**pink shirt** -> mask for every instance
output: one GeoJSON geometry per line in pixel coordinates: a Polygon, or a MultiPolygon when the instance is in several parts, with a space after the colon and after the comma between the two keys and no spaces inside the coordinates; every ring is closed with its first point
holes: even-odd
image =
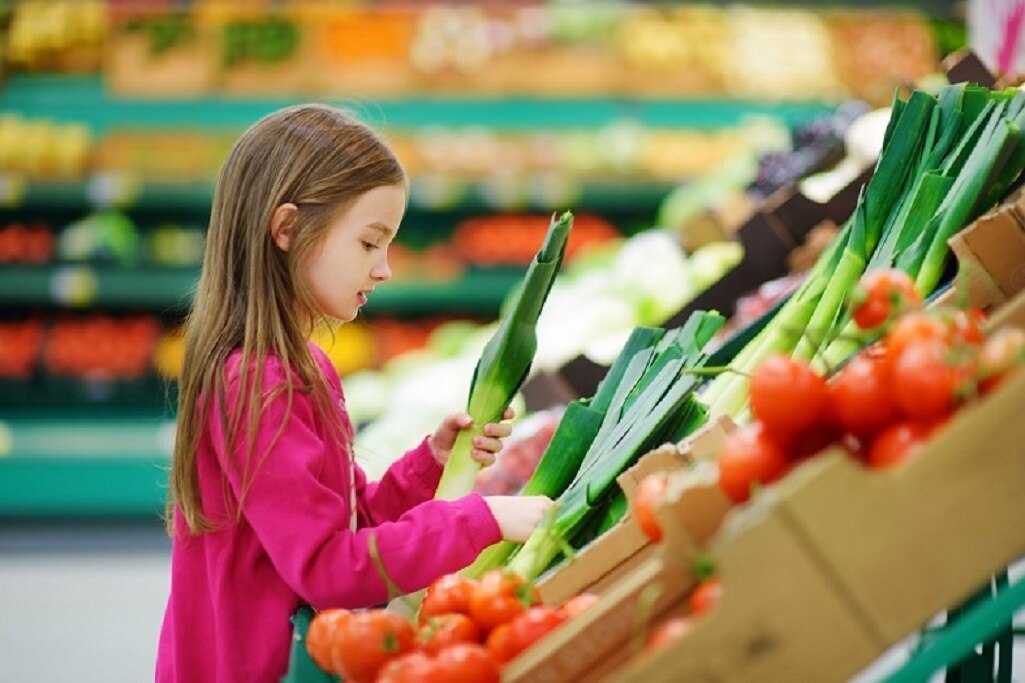
{"type": "MultiPolygon", "coordinates": [[[[425,441],[394,463],[379,483],[368,483],[361,469],[351,467],[347,447],[328,437],[327,428],[316,416],[311,396],[294,393],[291,412],[277,441],[257,469],[244,502],[241,520],[200,536],[189,536],[179,510],[175,512],[176,535],[172,544],[170,593],[160,636],[156,668],[157,682],[277,682],[287,670],[291,633],[290,616],[302,601],[317,607],[364,608],[386,602],[387,590],[368,553],[368,537],[375,533],[382,562],[395,583],[407,593],[423,588],[439,576],[468,566],[484,548],[501,540],[497,523],[483,499],[475,493],[454,501],[431,501],[442,471],[425,441]],[[351,487],[355,487],[357,531],[349,531],[351,487]]],[[[197,453],[203,511],[213,520],[227,519],[224,496],[237,500],[240,479],[226,457],[219,419],[215,413],[208,422],[197,453]]],[[[282,391],[269,405],[261,418],[255,453],[262,454],[283,422],[286,401],[282,391]]],[[[333,399],[349,428],[340,381],[327,356],[311,344],[311,351],[325,376],[333,399]]],[[[278,359],[270,358],[263,369],[265,390],[283,383],[285,369],[278,359]]],[[[237,390],[240,353],[234,353],[226,366],[228,406],[237,390]]]]}

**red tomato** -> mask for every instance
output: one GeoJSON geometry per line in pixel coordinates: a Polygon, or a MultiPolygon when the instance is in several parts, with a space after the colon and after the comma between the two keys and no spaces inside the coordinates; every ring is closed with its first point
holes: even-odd
{"type": "Polygon", "coordinates": [[[508,653],[511,657],[515,657],[548,633],[562,624],[566,620],[557,609],[544,606],[536,606],[530,608],[510,622],[508,653]]]}
{"type": "Polygon", "coordinates": [[[510,651],[510,623],[502,623],[491,631],[486,640],[486,648],[492,658],[500,665],[508,661],[513,657],[510,651]]]}
{"type": "Polygon", "coordinates": [[[559,608],[565,620],[572,619],[587,610],[599,601],[599,596],[592,593],[581,593],[571,598],[562,604],[559,608]]]}
{"type": "Polygon", "coordinates": [[[470,600],[470,615],[481,629],[487,631],[514,618],[525,611],[531,605],[541,601],[537,589],[517,574],[500,569],[496,569],[485,573],[470,600]]]}
{"type": "Polygon", "coordinates": [[[896,359],[902,352],[905,346],[912,342],[928,340],[945,342],[950,336],[950,328],[930,312],[920,311],[907,314],[898,319],[886,336],[885,340],[886,358],[891,361],[896,359]]]}
{"type": "Polygon", "coordinates": [[[449,574],[440,577],[429,585],[422,600],[419,612],[419,618],[422,624],[428,617],[446,614],[469,614],[469,607],[471,598],[476,587],[476,582],[456,574],[449,574]]]}
{"type": "Polygon", "coordinates": [[[766,484],[772,482],[783,474],[788,464],[784,451],[763,428],[760,423],[754,422],[734,430],[726,437],[718,460],[719,476],[719,484],[728,497],[735,502],[745,502],[750,496],[753,484],[766,484]]]}
{"type": "Polygon", "coordinates": [[[956,309],[951,316],[951,339],[956,344],[981,345],[986,340],[982,327],[986,319],[985,313],[976,308],[966,310],[956,309]]]}
{"type": "Polygon", "coordinates": [[[305,644],[307,651],[316,664],[322,669],[331,673],[337,673],[333,668],[331,651],[336,637],[336,633],[343,621],[351,616],[351,611],[340,609],[327,609],[317,613],[312,620],[307,632],[305,644]]]}
{"type": "Polygon", "coordinates": [[[426,623],[421,626],[418,635],[418,643],[421,648],[428,653],[435,654],[443,648],[459,643],[468,642],[475,643],[480,641],[480,631],[476,624],[467,616],[463,614],[447,614],[429,617],[426,623]]]}
{"type": "Polygon", "coordinates": [[[841,439],[843,435],[841,428],[832,419],[811,426],[792,439],[784,452],[794,461],[799,461],[815,455],[841,439]]]}
{"type": "Polygon", "coordinates": [[[656,516],[656,511],[664,497],[668,478],[666,472],[656,472],[645,476],[638,485],[635,495],[631,501],[631,509],[633,516],[643,533],[651,540],[656,543],[661,541],[663,534],[656,516]]]}
{"type": "Polygon", "coordinates": [[[350,617],[341,621],[336,631],[335,646],[332,650],[332,661],[334,669],[349,682],[360,683],[373,681],[381,667],[389,661],[415,648],[415,636],[412,624],[400,615],[384,610],[370,610],[363,612],[353,613],[350,617]]]}
{"type": "Polygon", "coordinates": [[[441,672],[435,660],[423,652],[414,651],[391,660],[382,667],[376,679],[376,683],[442,683],[445,679],[441,676],[441,672]]]}
{"type": "Polygon", "coordinates": [[[500,679],[500,673],[499,666],[485,647],[478,644],[468,644],[464,643],[451,646],[444,649],[436,655],[435,662],[440,676],[439,680],[448,683],[498,683],[500,679]]]}
{"type": "Polygon", "coordinates": [[[688,601],[690,612],[695,615],[704,614],[712,610],[721,597],[723,591],[721,583],[718,578],[712,577],[701,582],[694,588],[688,601]]]}
{"type": "Polygon", "coordinates": [[[892,360],[891,377],[895,402],[902,413],[908,418],[921,421],[931,421],[943,417],[953,410],[958,391],[971,378],[971,370],[965,366],[955,366],[950,347],[941,342],[930,340],[908,343],[897,357],[892,360]]]}
{"type": "Polygon", "coordinates": [[[790,438],[818,422],[828,411],[828,390],[824,379],[814,372],[808,364],[783,355],[775,355],[766,359],[755,371],[750,384],[750,401],[752,412],[757,419],[763,423],[768,431],[782,438],[790,438]]]}
{"type": "Polygon", "coordinates": [[[839,425],[847,432],[860,436],[867,436],[873,434],[897,418],[897,410],[894,402],[886,365],[881,361],[859,353],[838,374],[829,386],[833,412],[839,425]]]}
{"type": "Polygon", "coordinates": [[[935,427],[931,425],[915,422],[899,422],[893,424],[885,429],[876,436],[869,451],[868,460],[869,466],[875,468],[884,468],[896,465],[908,459],[916,448],[926,441],[935,427]]]}
{"type": "Polygon", "coordinates": [[[861,278],[858,289],[854,297],[853,318],[858,327],[862,329],[871,329],[891,320],[903,311],[918,308],[922,305],[922,299],[916,290],[913,279],[906,273],[892,269],[880,269],[868,273],[861,278]]]}
{"type": "Polygon", "coordinates": [[[669,619],[663,622],[656,627],[649,637],[646,646],[649,651],[658,651],[680,638],[684,637],[691,630],[691,623],[688,617],[678,616],[669,619]]]}
{"type": "Polygon", "coordinates": [[[1025,332],[1016,328],[1001,328],[993,333],[984,343],[978,357],[978,375],[981,381],[980,388],[983,393],[987,393],[995,388],[1009,371],[1018,367],[1025,361],[1025,332]]]}

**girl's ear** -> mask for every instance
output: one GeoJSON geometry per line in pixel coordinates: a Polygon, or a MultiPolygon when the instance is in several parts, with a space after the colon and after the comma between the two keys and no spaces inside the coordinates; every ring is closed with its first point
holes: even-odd
{"type": "Polygon", "coordinates": [[[273,239],[278,248],[285,252],[289,251],[292,237],[297,222],[298,210],[297,206],[292,203],[286,203],[277,207],[272,214],[269,228],[273,239]]]}

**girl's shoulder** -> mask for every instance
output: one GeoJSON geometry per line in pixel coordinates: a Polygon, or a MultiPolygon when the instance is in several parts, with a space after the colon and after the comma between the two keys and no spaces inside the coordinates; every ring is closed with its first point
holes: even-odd
{"type": "Polygon", "coordinates": [[[313,358],[316,363],[328,386],[333,390],[341,394],[342,390],[340,379],[337,370],[325,351],[312,341],[308,341],[307,345],[313,358]]]}
{"type": "MultiPolygon", "coordinates": [[[[295,367],[287,366],[276,354],[269,354],[263,359],[261,371],[264,386],[269,387],[284,382],[289,374],[295,382],[302,383],[302,379],[295,367]]],[[[332,363],[324,351],[310,341],[307,346],[315,363],[317,368],[323,377],[328,387],[334,391],[341,392],[340,381],[332,363]]],[[[237,348],[230,352],[224,364],[224,376],[226,384],[230,386],[237,384],[242,376],[242,348],[237,348]]],[[[251,360],[249,364],[250,373],[257,371],[255,360],[251,360]]]]}

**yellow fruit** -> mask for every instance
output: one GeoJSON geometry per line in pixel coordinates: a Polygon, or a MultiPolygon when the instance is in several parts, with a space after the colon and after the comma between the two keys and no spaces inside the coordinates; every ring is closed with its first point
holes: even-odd
{"type": "Polygon", "coordinates": [[[153,355],[153,366],[162,378],[176,380],[180,378],[182,370],[184,351],[184,338],[180,330],[173,330],[164,334],[155,347],[153,355]]]}
{"type": "Polygon", "coordinates": [[[334,327],[318,326],[312,336],[312,341],[325,351],[341,376],[373,366],[376,360],[376,351],[372,337],[369,331],[357,323],[351,323],[334,327]]]}

